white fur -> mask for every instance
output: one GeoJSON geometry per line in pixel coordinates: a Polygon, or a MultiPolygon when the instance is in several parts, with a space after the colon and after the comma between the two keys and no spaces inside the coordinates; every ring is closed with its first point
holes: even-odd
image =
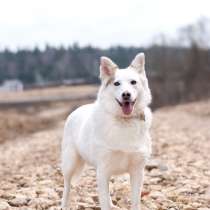
{"type": "Polygon", "coordinates": [[[68,118],[65,125],[62,147],[62,169],[64,177],[64,189],[62,203],[62,209],[69,209],[69,195],[70,185],[72,178],[77,178],[81,172],[85,163],[86,162],[94,166],[96,169],[100,205],[102,210],[117,209],[113,205],[109,196],[108,182],[111,175],[128,172],[131,178],[132,196],[131,194],[132,210],[140,210],[140,196],[143,180],[143,173],[146,160],[149,158],[151,151],[151,143],[149,131],[151,124],[152,117],[151,112],[148,106],[151,100],[151,96],[146,75],[144,71],[144,54],[140,53],[136,57],[128,69],[120,69],[109,59],[105,57],[101,57],[100,76],[102,83],[98,95],[97,100],[92,104],[85,105],[80,107],[71,114],[68,118]],[[122,93],[128,90],[131,94],[131,99],[136,100],[133,111],[129,116],[125,115],[116,100],[122,101],[122,93]],[[145,116],[145,121],[138,116],[143,112],[145,116]],[[112,85],[115,81],[119,81],[121,85],[117,86],[112,85]],[[132,85],[129,81],[136,80],[138,84],[132,85]]]}

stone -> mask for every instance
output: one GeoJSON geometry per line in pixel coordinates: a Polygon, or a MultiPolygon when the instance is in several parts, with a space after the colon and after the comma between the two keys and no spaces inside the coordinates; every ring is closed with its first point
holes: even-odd
{"type": "Polygon", "coordinates": [[[36,209],[47,209],[54,205],[55,203],[54,201],[44,198],[36,198],[32,199],[29,203],[29,207],[30,206],[36,209]]]}
{"type": "Polygon", "coordinates": [[[149,171],[154,170],[152,169],[157,169],[159,165],[159,161],[158,161],[154,159],[150,160],[146,165],[146,169],[149,171]]]}
{"type": "Polygon", "coordinates": [[[196,208],[198,208],[202,206],[202,204],[197,202],[193,202],[191,205],[196,208]]]}
{"type": "Polygon", "coordinates": [[[163,193],[156,191],[154,191],[150,193],[149,196],[154,199],[162,198],[166,198],[165,197],[163,193]]]}
{"type": "Polygon", "coordinates": [[[168,166],[163,164],[160,164],[159,167],[160,170],[163,171],[167,171],[168,170],[168,166]]]}
{"type": "Polygon", "coordinates": [[[5,201],[0,201],[0,210],[10,210],[11,209],[9,204],[5,201]]]}
{"type": "Polygon", "coordinates": [[[163,180],[159,177],[153,177],[155,178],[151,178],[149,181],[150,184],[156,184],[162,181],[163,180]]]}
{"type": "Polygon", "coordinates": [[[141,197],[148,196],[150,193],[150,191],[143,190],[141,193],[141,197]]]}
{"type": "Polygon", "coordinates": [[[185,210],[197,210],[197,209],[191,206],[186,206],[182,209],[185,210]]]}
{"type": "Polygon", "coordinates": [[[31,199],[21,195],[17,195],[15,198],[7,202],[12,206],[17,207],[18,207],[27,205],[30,200],[31,199]]]}
{"type": "Polygon", "coordinates": [[[16,196],[13,194],[7,193],[5,193],[1,195],[1,199],[2,198],[6,200],[10,200],[15,198],[16,196]]]}
{"type": "Polygon", "coordinates": [[[198,208],[198,210],[210,210],[210,208],[198,208]]]}

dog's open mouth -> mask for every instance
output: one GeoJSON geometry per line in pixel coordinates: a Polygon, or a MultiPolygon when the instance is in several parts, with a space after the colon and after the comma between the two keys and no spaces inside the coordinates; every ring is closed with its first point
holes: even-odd
{"type": "Polygon", "coordinates": [[[126,115],[130,115],[132,113],[134,106],[136,100],[132,101],[124,101],[120,102],[117,98],[116,100],[121,107],[124,114],[126,115]]]}

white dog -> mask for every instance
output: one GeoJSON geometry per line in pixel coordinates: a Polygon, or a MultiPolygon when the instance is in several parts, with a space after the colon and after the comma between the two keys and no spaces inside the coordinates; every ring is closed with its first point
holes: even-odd
{"type": "Polygon", "coordinates": [[[151,101],[151,95],[144,67],[145,63],[145,58],[142,52],[135,57],[130,66],[125,69],[119,69],[117,65],[107,57],[101,57],[100,64],[100,78],[102,84],[98,93],[97,100],[92,104],[85,105],[78,108],[69,116],[65,125],[62,149],[62,169],[64,177],[64,189],[62,201],[62,209],[68,209],[70,186],[72,179],[78,177],[82,170],[86,162],[92,165],[96,168],[97,183],[98,187],[100,205],[102,210],[120,209],[113,205],[109,195],[109,179],[111,175],[119,174],[127,172],[130,174],[130,178],[132,190],[131,198],[132,206],[132,210],[140,210],[140,197],[143,181],[143,177],[145,162],[149,158],[151,151],[151,141],[149,131],[151,125],[152,117],[151,111],[148,107],[151,101]]]}

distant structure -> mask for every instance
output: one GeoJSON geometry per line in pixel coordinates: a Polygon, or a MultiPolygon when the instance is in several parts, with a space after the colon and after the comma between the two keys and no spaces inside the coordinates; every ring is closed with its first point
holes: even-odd
{"type": "Polygon", "coordinates": [[[23,87],[23,83],[20,80],[16,79],[12,79],[14,80],[5,80],[0,87],[0,91],[5,92],[16,92],[23,91],[24,85],[23,87]]]}
{"type": "Polygon", "coordinates": [[[66,79],[62,81],[62,84],[65,85],[79,85],[87,83],[88,82],[84,79],[86,78],[76,78],[72,79],[67,79],[69,80],[66,79]]]}

